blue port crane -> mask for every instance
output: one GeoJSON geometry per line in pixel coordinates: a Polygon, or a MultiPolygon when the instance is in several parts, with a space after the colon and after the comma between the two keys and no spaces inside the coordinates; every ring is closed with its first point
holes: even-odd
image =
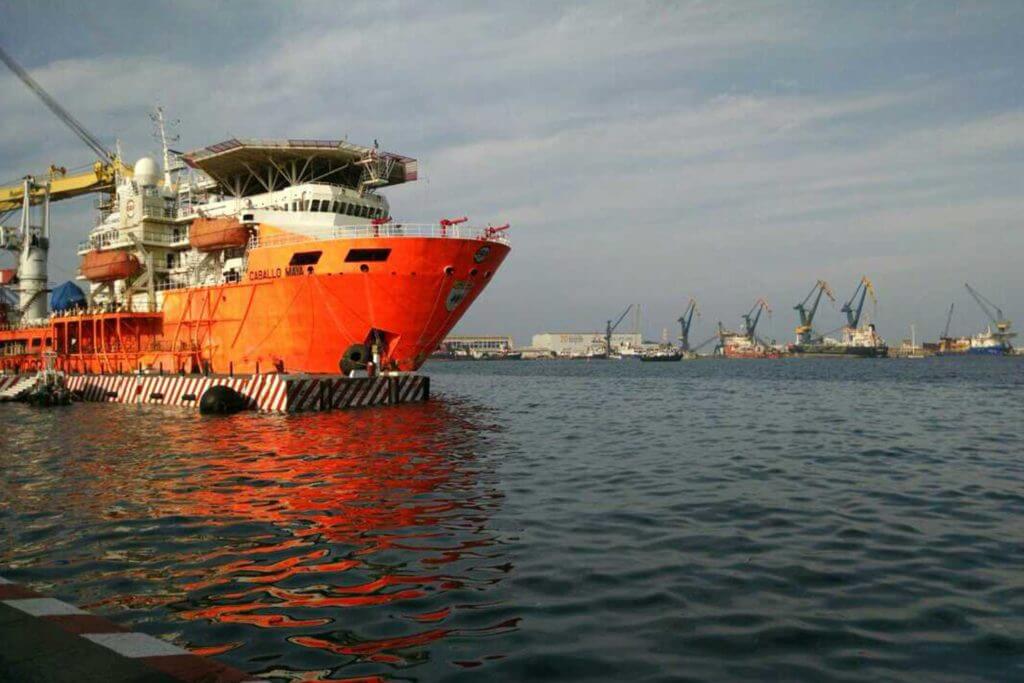
{"type": "Polygon", "coordinates": [[[687,306],[682,315],[678,320],[681,327],[681,333],[679,338],[680,344],[680,349],[685,352],[690,351],[689,335],[694,315],[700,316],[697,306],[696,300],[691,297],[688,302],[687,306]]]}
{"type": "Polygon", "coordinates": [[[756,341],[756,329],[762,312],[767,312],[770,316],[772,311],[765,298],[759,298],[755,303],[748,313],[743,315],[745,335],[752,341],[756,341]]]}
{"type": "Polygon", "coordinates": [[[993,334],[1001,340],[1005,346],[1009,344],[1009,339],[1016,335],[1009,331],[1013,321],[1006,319],[1001,309],[979,292],[965,282],[965,287],[995,327],[993,334]]]}
{"type": "Polygon", "coordinates": [[[877,300],[873,285],[866,275],[862,277],[850,299],[841,307],[841,312],[846,314],[848,327],[854,329],[858,328],[861,318],[866,297],[870,295],[873,302],[877,305],[877,300]],[[856,300],[856,306],[853,305],[856,300]]]}
{"type": "Polygon", "coordinates": [[[613,324],[611,320],[607,321],[605,337],[605,348],[607,356],[611,356],[612,352],[612,335],[633,307],[631,303],[613,324]]]}
{"type": "Polygon", "coordinates": [[[795,330],[797,344],[810,344],[813,340],[813,321],[823,295],[827,295],[831,301],[836,302],[833,293],[827,282],[819,279],[802,302],[798,303],[794,308],[799,314],[800,324],[795,330]],[[813,297],[813,302],[808,310],[808,305],[813,297]]]}

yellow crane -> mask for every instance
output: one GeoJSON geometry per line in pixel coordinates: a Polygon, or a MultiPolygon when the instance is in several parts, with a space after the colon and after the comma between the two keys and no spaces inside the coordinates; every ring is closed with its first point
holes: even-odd
{"type": "MultiPolygon", "coordinates": [[[[0,58],[23,83],[38,96],[49,109],[81,138],[99,158],[90,170],[69,175],[64,167],[53,166],[42,176],[34,177],[30,186],[30,204],[40,203],[46,199],[47,188],[49,184],[49,201],[57,201],[95,192],[113,193],[117,174],[130,175],[132,170],[124,165],[117,154],[109,150],[51,96],[6,52],[0,47],[0,58]]],[[[15,185],[0,188],[0,215],[21,208],[24,204],[25,183],[20,182],[15,185]]]]}

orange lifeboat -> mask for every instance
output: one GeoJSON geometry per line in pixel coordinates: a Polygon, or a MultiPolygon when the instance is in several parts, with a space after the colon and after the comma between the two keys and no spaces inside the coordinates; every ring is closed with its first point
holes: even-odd
{"type": "Polygon", "coordinates": [[[94,250],[87,253],[82,257],[81,268],[82,275],[87,279],[95,282],[108,282],[130,278],[139,272],[141,268],[139,261],[134,255],[124,251],[98,251],[94,250]]]}
{"type": "Polygon", "coordinates": [[[247,244],[250,236],[250,228],[243,225],[235,218],[197,218],[191,225],[189,233],[190,245],[197,250],[204,252],[243,247],[247,244]]]}

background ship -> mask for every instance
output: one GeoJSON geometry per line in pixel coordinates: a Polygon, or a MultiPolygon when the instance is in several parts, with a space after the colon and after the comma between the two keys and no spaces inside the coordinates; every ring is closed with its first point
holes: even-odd
{"type": "Polygon", "coordinates": [[[838,339],[815,335],[812,327],[814,318],[823,294],[833,301],[835,300],[830,288],[825,281],[819,280],[805,299],[795,307],[800,316],[801,323],[796,329],[796,341],[789,349],[791,353],[798,355],[825,356],[884,357],[888,356],[888,347],[882,338],[878,335],[874,325],[863,321],[864,305],[868,295],[877,305],[877,300],[873,286],[870,280],[864,275],[858,284],[849,300],[843,304],[841,311],[846,315],[847,323],[841,330],[842,336],[838,339]]]}
{"type": "Polygon", "coordinates": [[[1012,343],[1016,333],[1010,331],[1012,322],[1003,315],[1003,310],[967,283],[965,283],[965,288],[988,318],[990,322],[985,332],[972,336],[950,337],[950,329],[954,312],[954,303],[950,306],[944,331],[938,343],[933,349],[935,354],[943,356],[954,355],[1011,355],[1015,353],[1012,343]]]}
{"type": "Polygon", "coordinates": [[[728,358],[778,358],[781,354],[778,349],[758,338],[756,334],[757,325],[763,312],[772,313],[766,299],[759,298],[747,314],[741,316],[744,323],[743,331],[737,332],[725,329],[720,321],[718,325],[718,334],[719,342],[717,353],[728,358]]]}

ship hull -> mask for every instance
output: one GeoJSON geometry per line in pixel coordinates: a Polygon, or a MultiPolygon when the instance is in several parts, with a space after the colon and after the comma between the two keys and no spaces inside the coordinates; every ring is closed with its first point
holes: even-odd
{"type": "Polygon", "coordinates": [[[962,355],[983,356],[995,356],[1012,355],[1012,350],[1002,347],[978,347],[969,349],[962,355]]]}
{"type": "Polygon", "coordinates": [[[884,346],[825,345],[796,345],[792,347],[792,354],[804,356],[871,358],[883,358],[888,356],[888,347],[884,346]]]}
{"type": "Polygon", "coordinates": [[[726,347],[722,353],[723,357],[733,359],[778,359],[781,355],[778,351],[763,349],[735,349],[726,347]]]}
{"type": "Polygon", "coordinates": [[[342,372],[342,358],[353,346],[379,350],[381,370],[412,372],[420,367],[488,284],[510,250],[506,244],[475,239],[401,237],[352,239],[297,243],[252,250],[242,282],[165,291],[161,311],[153,314],[112,314],[53,318],[49,327],[0,332],[0,343],[14,335],[49,340],[38,344],[25,343],[27,353],[2,359],[7,370],[27,371],[39,366],[41,350],[55,350],[58,367],[75,372],[96,373],[136,369],[172,372],[235,373],[269,372],[327,374],[342,372]],[[295,261],[295,254],[317,254],[315,264],[281,267],[295,261]],[[352,260],[352,253],[377,254],[369,260],[352,260]]]}

